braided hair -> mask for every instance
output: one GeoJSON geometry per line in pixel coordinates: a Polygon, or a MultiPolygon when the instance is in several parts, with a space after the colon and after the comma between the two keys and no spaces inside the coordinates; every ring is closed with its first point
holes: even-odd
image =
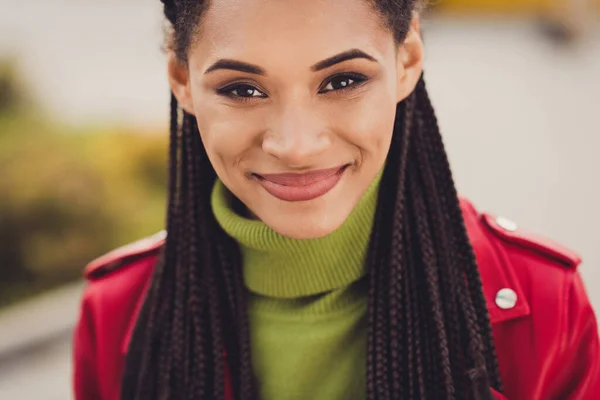
{"type": "MultiPolygon", "coordinates": [[[[502,391],[489,318],[474,254],[466,232],[456,191],[434,111],[422,76],[413,93],[397,105],[393,137],[380,188],[374,226],[367,259],[369,281],[368,308],[367,399],[492,399],[490,387],[502,391]]],[[[256,400],[258,393],[251,366],[246,294],[242,280],[241,259],[237,245],[218,225],[212,213],[209,198],[216,176],[201,141],[195,118],[180,109],[173,95],[171,101],[169,200],[167,223],[168,237],[137,323],[127,356],[121,391],[123,400],[184,399],[224,399],[225,381],[229,376],[235,400],[256,400]]],[[[187,48],[208,2],[196,0],[162,0],[166,17],[173,27],[173,50],[185,62],[187,48]]],[[[418,0],[370,0],[399,44],[405,39],[418,0]]]]}

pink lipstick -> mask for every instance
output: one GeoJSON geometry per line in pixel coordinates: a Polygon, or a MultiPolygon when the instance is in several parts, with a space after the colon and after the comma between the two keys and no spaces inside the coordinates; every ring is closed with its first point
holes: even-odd
{"type": "Polygon", "coordinates": [[[344,165],[333,168],[320,170],[316,170],[305,173],[263,174],[265,175],[253,174],[265,190],[272,195],[282,200],[291,202],[306,201],[314,199],[324,195],[333,189],[340,180],[348,165],[344,165]]]}

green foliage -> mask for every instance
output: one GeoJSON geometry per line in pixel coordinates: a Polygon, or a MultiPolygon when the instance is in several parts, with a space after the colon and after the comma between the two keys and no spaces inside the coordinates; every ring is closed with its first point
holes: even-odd
{"type": "Polygon", "coordinates": [[[80,277],[84,266],[93,259],[114,248],[164,229],[164,222],[167,180],[167,139],[166,130],[159,132],[140,132],[123,129],[72,129],[53,124],[41,117],[14,62],[0,60],[0,306],[80,277]]]}
{"type": "Polygon", "coordinates": [[[0,252],[0,306],[14,295],[16,288],[26,288],[20,292],[30,292],[32,288],[43,288],[79,277],[84,265],[92,259],[111,249],[163,229],[164,223],[166,192],[167,145],[166,134],[159,135],[118,129],[106,130],[71,131],[30,118],[0,115],[0,252]]]}

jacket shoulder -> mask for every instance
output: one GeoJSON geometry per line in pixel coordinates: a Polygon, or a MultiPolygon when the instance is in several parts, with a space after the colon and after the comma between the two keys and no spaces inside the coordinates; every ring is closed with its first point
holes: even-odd
{"type": "Polygon", "coordinates": [[[98,280],[114,273],[128,268],[133,265],[145,264],[136,262],[146,258],[155,258],[159,253],[165,242],[166,236],[166,231],[162,231],[152,236],[147,237],[116,249],[92,261],[85,267],[84,276],[88,281],[93,281],[98,280]]]}
{"type": "Polygon", "coordinates": [[[477,242],[477,235],[484,235],[488,241],[498,242],[507,252],[523,252],[535,257],[536,259],[543,260],[542,264],[560,265],[566,268],[576,268],[581,262],[581,258],[576,252],[549,238],[523,229],[510,219],[485,212],[478,211],[469,200],[461,198],[460,201],[463,214],[472,242],[477,242]]]}
{"type": "Polygon", "coordinates": [[[549,261],[552,261],[568,268],[577,268],[581,263],[581,258],[578,253],[551,239],[539,234],[528,231],[518,227],[516,223],[504,217],[495,215],[488,213],[482,213],[482,221],[491,232],[502,241],[515,247],[535,253],[544,257],[549,261]]]}
{"type": "Polygon", "coordinates": [[[143,239],[110,252],[88,264],[84,274],[88,282],[82,296],[78,321],[75,327],[73,338],[74,382],[76,398],[119,398],[119,387],[113,382],[119,382],[129,339],[134,328],[137,316],[152,282],[152,276],[166,235],[162,232],[151,237],[143,239]]]}

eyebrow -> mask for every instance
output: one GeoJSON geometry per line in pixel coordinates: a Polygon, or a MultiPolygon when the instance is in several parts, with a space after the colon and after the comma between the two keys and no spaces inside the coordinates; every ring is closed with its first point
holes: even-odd
{"type": "Polygon", "coordinates": [[[311,70],[316,72],[348,60],[363,58],[373,62],[378,62],[375,58],[360,50],[356,49],[351,49],[343,52],[321,61],[312,66],[311,70]]]}
{"type": "MultiPolygon", "coordinates": [[[[311,70],[315,72],[328,68],[332,66],[349,60],[362,58],[374,62],[378,62],[375,58],[360,50],[356,49],[352,49],[338,54],[318,62],[311,67],[311,70]]],[[[232,70],[259,75],[266,75],[265,70],[259,66],[244,62],[230,59],[220,59],[210,66],[205,72],[205,75],[213,71],[223,69],[228,70],[232,70]]]]}
{"type": "Polygon", "coordinates": [[[253,74],[260,75],[266,75],[265,70],[255,65],[239,61],[228,59],[220,59],[209,67],[205,72],[205,75],[213,71],[221,69],[232,70],[253,74]]]}

